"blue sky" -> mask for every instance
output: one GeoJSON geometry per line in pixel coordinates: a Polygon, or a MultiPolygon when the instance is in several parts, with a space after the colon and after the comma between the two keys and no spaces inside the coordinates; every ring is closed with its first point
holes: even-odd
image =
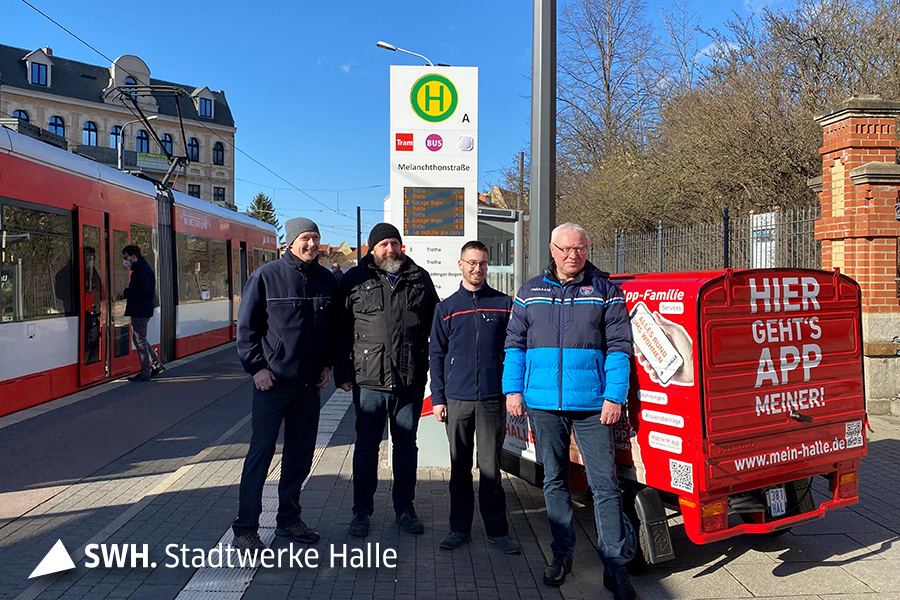
{"type": "MultiPolygon", "coordinates": [[[[28,0],[111,59],[133,53],[148,63],[152,77],[224,91],[237,124],[235,201],[242,211],[258,191],[272,196],[280,221],[303,215],[319,222],[325,244],[355,243],[356,205],[362,206],[363,236],[380,220],[382,200],[389,192],[389,66],[422,64],[416,57],[379,49],[374,44],[380,39],[429,57],[435,63],[479,67],[479,190],[499,181],[499,171],[515,163],[516,152],[526,149],[529,141],[532,1],[524,0],[456,0],[452,2],[424,2],[420,0],[332,0],[328,2],[265,0],[234,0],[139,3],[116,0],[28,0]]],[[[32,49],[49,45],[57,56],[104,66],[109,62],[19,0],[4,0],[2,43],[32,49]]],[[[686,0],[687,9],[701,16],[703,27],[717,27],[734,12],[743,16],[762,6],[765,0],[686,0]]],[[[674,3],[670,0],[646,3],[652,15],[674,3]]]]}

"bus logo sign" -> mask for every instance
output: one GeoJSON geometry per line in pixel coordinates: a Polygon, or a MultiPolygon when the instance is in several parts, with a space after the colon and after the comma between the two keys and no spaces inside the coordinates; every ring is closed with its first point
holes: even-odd
{"type": "Polygon", "coordinates": [[[412,108],[417,115],[424,120],[433,123],[445,121],[454,113],[458,103],[458,93],[454,84],[447,78],[438,74],[429,74],[418,79],[411,89],[410,100],[412,108]]]}

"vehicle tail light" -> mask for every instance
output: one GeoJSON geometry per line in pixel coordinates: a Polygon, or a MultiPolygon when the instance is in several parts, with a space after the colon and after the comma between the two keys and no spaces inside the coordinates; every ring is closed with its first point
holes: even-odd
{"type": "Polygon", "coordinates": [[[850,472],[846,472],[839,475],[838,484],[838,498],[842,499],[856,497],[858,494],[858,472],[854,470],[850,472]]]}
{"type": "Polygon", "coordinates": [[[711,503],[702,505],[701,510],[701,523],[703,532],[708,533],[723,530],[727,528],[728,520],[728,507],[726,501],[721,500],[711,503]]]}

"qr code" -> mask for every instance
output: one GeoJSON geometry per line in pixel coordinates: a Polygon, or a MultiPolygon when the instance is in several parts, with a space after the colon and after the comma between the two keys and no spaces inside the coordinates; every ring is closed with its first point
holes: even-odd
{"type": "Polygon", "coordinates": [[[693,469],[692,464],[676,460],[670,459],[669,463],[670,465],[671,487],[691,493],[693,490],[693,469]]]}
{"type": "Polygon", "coordinates": [[[863,445],[862,429],[862,421],[846,422],[845,438],[847,447],[850,448],[859,447],[863,445]]]}

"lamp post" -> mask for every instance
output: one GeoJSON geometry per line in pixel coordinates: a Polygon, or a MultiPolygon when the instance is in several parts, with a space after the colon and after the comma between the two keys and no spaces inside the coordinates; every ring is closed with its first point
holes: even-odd
{"type": "MultiPolygon", "coordinates": [[[[125,130],[131,124],[143,122],[141,119],[136,119],[125,123],[121,128],[119,135],[118,150],[118,158],[117,162],[119,170],[124,170],[124,152],[125,130]]],[[[146,121],[158,119],[157,115],[154,115],[147,117],[146,121]]]]}
{"type": "Polygon", "coordinates": [[[376,45],[380,48],[391,51],[397,51],[409,54],[424,59],[430,66],[434,67],[435,65],[426,57],[420,54],[409,51],[395,46],[386,42],[382,41],[378,41],[376,45]]]}

